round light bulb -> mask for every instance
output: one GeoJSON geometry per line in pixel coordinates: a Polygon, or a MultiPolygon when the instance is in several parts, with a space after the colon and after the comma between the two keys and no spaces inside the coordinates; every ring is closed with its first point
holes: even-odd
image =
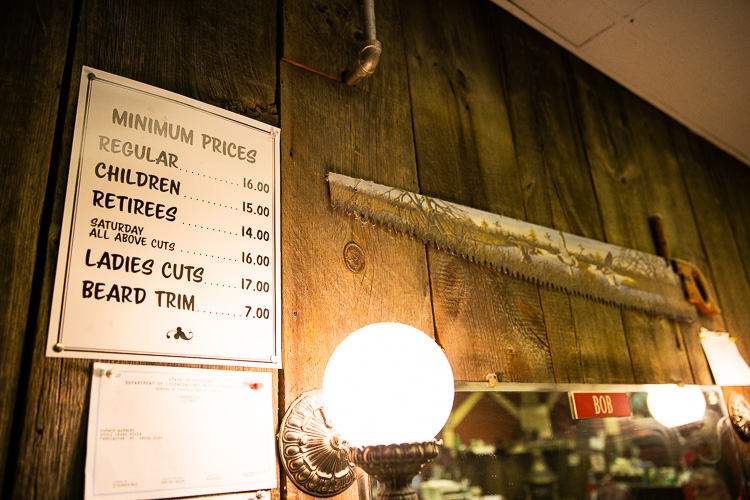
{"type": "Polygon", "coordinates": [[[326,418],[344,440],[352,446],[363,446],[431,441],[442,428],[450,414],[454,395],[454,384],[452,371],[445,355],[433,339],[413,327],[397,323],[375,323],[362,328],[348,336],[334,351],[325,370],[323,382],[323,399],[326,418]]]}
{"type": "Polygon", "coordinates": [[[706,409],[706,400],[699,387],[693,386],[662,385],[648,390],[647,406],[652,416],[663,425],[670,428],[685,425],[702,420],[706,409]]]}

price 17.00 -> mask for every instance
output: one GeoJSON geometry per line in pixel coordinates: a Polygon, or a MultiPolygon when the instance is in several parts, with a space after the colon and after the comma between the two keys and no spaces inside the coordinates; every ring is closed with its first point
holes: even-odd
{"type": "Polygon", "coordinates": [[[270,286],[269,282],[265,281],[257,281],[253,282],[253,279],[243,278],[241,285],[243,290],[247,290],[261,292],[270,292],[270,286]]]}

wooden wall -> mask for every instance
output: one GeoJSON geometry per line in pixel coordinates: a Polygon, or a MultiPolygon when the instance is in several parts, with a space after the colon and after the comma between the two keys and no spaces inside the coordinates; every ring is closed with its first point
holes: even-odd
{"type": "MultiPolygon", "coordinates": [[[[154,85],[276,125],[282,128],[283,370],[277,373],[279,415],[299,394],[320,387],[327,356],[349,332],[374,321],[401,321],[442,337],[457,380],[481,380],[498,371],[506,382],[676,383],[713,383],[697,334],[701,326],[732,332],[744,357],[750,360],[750,196],[750,170],[485,0],[377,0],[378,37],[385,48],[377,73],[354,88],[340,82],[342,70],[353,62],[363,37],[357,0],[149,1],[78,0],[71,5],[42,0],[0,6],[0,34],[3,44],[0,119],[3,153],[0,157],[0,263],[2,331],[0,338],[0,459],[4,472],[0,491],[3,498],[82,498],[91,361],[44,358],[44,348],[81,65],[86,65],[154,85]],[[646,217],[661,213],[673,256],[698,264],[712,285],[724,314],[688,325],[621,310],[508,277],[343,215],[329,208],[325,175],[328,170],[361,177],[627,247],[654,252],[646,217]],[[365,269],[355,274],[345,267],[342,248],[352,240],[364,250],[365,269]]],[[[277,497],[305,497],[282,480],[277,497]]]]}

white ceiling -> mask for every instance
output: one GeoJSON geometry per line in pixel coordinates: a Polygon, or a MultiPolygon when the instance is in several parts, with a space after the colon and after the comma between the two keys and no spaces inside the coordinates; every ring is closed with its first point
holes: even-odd
{"type": "Polygon", "coordinates": [[[503,8],[697,133],[750,166],[750,0],[491,0],[503,8]]]}

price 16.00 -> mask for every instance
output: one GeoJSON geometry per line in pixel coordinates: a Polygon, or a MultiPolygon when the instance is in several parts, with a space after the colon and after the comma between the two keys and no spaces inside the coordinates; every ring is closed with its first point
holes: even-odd
{"type": "Polygon", "coordinates": [[[247,252],[242,252],[242,261],[248,264],[255,265],[263,266],[264,267],[268,267],[270,263],[270,260],[268,256],[258,255],[254,257],[251,253],[247,252]]]}

